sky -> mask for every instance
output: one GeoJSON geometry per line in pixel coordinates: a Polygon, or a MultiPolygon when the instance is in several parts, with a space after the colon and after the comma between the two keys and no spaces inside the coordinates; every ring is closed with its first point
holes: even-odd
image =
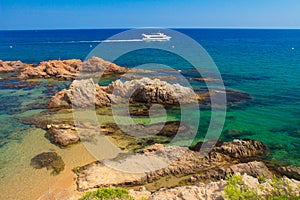
{"type": "Polygon", "coordinates": [[[150,0],[110,0],[106,1],[96,0],[54,0],[50,1],[46,0],[0,0],[0,30],[51,29],[111,28],[131,28],[148,27],[181,28],[214,28],[216,27],[229,28],[300,28],[300,0],[150,0]]]}

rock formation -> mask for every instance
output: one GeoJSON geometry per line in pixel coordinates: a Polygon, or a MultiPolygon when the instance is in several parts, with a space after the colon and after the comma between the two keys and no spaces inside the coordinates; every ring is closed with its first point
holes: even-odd
{"type": "Polygon", "coordinates": [[[239,157],[232,157],[232,152],[239,151],[238,148],[241,148],[239,155],[246,156],[257,156],[266,151],[264,147],[258,144],[260,142],[237,140],[239,141],[224,143],[220,146],[214,148],[210,154],[204,157],[200,152],[190,150],[186,147],[172,146],[165,147],[161,145],[157,145],[147,148],[141,152],[133,155],[123,156],[118,161],[107,160],[85,166],[82,172],[78,175],[77,184],[79,190],[85,190],[98,187],[111,186],[133,185],[137,185],[158,180],[160,178],[172,175],[174,176],[178,175],[180,176],[194,174],[198,174],[203,177],[209,170],[214,171],[219,170],[223,166],[222,175],[223,179],[227,173],[236,172],[248,172],[252,174],[261,174],[261,171],[266,167],[260,163],[250,163],[246,166],[243,166],[245,171],[238,171],[239,166],[228,167],[239,163],[239,157]],[[116,174],[117,172],[119,178],[113,178],[115,177],[107,174],[116,174]],[[130,170],[135,170],[133,169],[140,170],[135,173],[130,173],[130,170]],[[219,151],[223,149],[227,151],[219,151]]]}
{"type": "Polygon", "coordinates": [[[81,72],[98,72],[103,73],[103,75],[121,74],[125,73],[130,70],[130,69],[122,67],[108,61],[106,61],[98,57],[95,57],[95,56],[91,58],[82,63],[82,65],[80,69],[81,72]]]}
{"type": "Polygon", "coordinates": [[[71,59],[69,60],[54,60],[44,61],[40,63],[37,67],[27,67],[20,73],[18,77],[21,79],[36,78],[55,78],[65,80],[70,80],[76,78],[76,75],[79,70],[82,63],[80,60],[76,59],[71,59]]]}
{"type": "Polygon", "coordinates": [[[114,82],[108,86],[107,91],[111,92],[114,96],[124,98],[129,98],[133,101],[137,102],[150,103],[157,103],[173,105],[176,104],[180,104],[197,103],[197,96],[191,88],[182,86],[178,84],[170,84],[165,81],[162,81],[158,79],[153,80],[148,78],[141,78],[143,79],[128,81],[124,82],[124,83],[119,80],[114,82]]]}
{"type": "Polygon", "coordinates": [[[30,67],[29,66],[28,64],[25,64],[20,61],[4,61],[0,60],[0,72],[11,72],[20,70],[26,67],[30,67]]]}
{"type": "Polygon", "coordinates": [[[172,104],[170,105],[181,103],[185,104],[190,103],[194,103],[197,101],[196,96],[192,89],[175,84],[170,84],[164,81],[161,81],[157,79],[153,80],[145,78],[138,80],[127,81],[123,83],[118,80],[106,87],[102,87],[94,83],[92,79],[83,80],[75,80],[67,91],[64,89],[51,98],[48,104],[48,108],[71,108],[73,102],[73,106],[80,107],[87,107],[95,105],[97,107],[107,106],[113,103],[118,103],[120,98],[122,99],[127,98],[135,102],[153,103],[172,104]]]}
{"type": "Polygon", "coordinates": [[[65,124],[51,124],[47,125],[47,135],[52,142],[61,146],[67,146],[71,144],[77,143],[80,139],[77,131],[75,127],[76,126],[72,126],[65,124]]]}
{"type": "Polygon", "coordinates": [[[298,166],[275,166],[274,169],[281,174],[282,174],[290,178],[297,179],[295,180],[300,180],[300,167],[298,166]]]}
{"type": "MultiPolygon", "coordinates": [[[[220,181],[205,183],[199,183],[189,186],[183,186],[171,188],[162,188],[157,191],[152,192],[152,193],[144,189],[138,190],[140,191],[129,190],[130,195],[136,198],[143,196],[145,199],[152,200],[162,200],[166,199],[181,200],[225,200],[225,189],[228,185],[227,180],[218,180],[220,181]]],[[[255,191],[257,196],[262,197],[258,199],[266,199],[272,195],[272,191],[276,191],[276,187],[280,187],[282,194],[286,193],[290,196],[299,196],[300,194],[299,190],[300,182],[295,180],[286,178],[282,178],[281,180],[284,184],[280,186],[269,184],[273,181],[271,179],[267,179],[261,183],[258,179],[246,174],[237,174],[241,177],[241,181],[251,190],[255,191]],[[292,194],[289,193],[292,191],[292,194]]],[[[284,198],[288,199],[288,195],[284,198]]]]}
{"type": "Polygon", "coordinates": [[[101,87],[97,84],[94,83],[92,79],[83,80],[85,79],[81,80],[74,80],[67,91],[65,88],[64,90],[60,91],[53,96],[48,103],[48,107],[51,108],[71,108],[72,106],[84,108],[94,106],[99,107],[106,106],[110,105],[110,95],[105,92],[102,87],[101,87]]]}
{"type": "Polygon", "coordinates": [[[237,140],[238,139],[234,140],[232,141],[234,142],[225,142],[220,146],[215,147],[211,153],[217,152],[222,154],[229,155],[230,157],[244,161],[248,159],[252,159],[256,156],[260,156],[265,154],[267,150],[266,146],[262,143],[261,142],[249,139],[237,140]]]}
{"type": "MultiPolygon", "coordinates": [[[[51,60],[42,62],[36,67],[28,66],[17,76],[21,79],[40,78],[54,78],[60,80],[72,80],[79,76],[82,71],[83,74],[89,72],[93,73],[97,72],[101,75],[107,75],[122,74],[130,70],[112,63],[97,57],[92,57],[92,58],[84,62],[80,60],[76,59],[64,60],[51,60]]],[[[88,77],[92,75],[86,76],[88,77]]]]}

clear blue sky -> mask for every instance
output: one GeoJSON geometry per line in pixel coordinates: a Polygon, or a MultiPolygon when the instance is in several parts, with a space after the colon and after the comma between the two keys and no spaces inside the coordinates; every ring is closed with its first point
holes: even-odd
{"type": "Polygon", "coordinates": [[[50,1],[44,0],[0,0],[0,30],[9,29],[58,29],[81,28],[130,27],[128,28],[139,27],[237,27],[261,27],[270,28],[274,27],[289,28],[300,28],[300,0],[192,0],[110,0],[106,1],[96,0],[54,0],[50,1]]]}

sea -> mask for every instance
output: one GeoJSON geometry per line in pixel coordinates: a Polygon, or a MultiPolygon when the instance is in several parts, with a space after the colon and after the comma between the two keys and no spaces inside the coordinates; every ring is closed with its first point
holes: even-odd
{"type": "MultiPolygon", "coordinates": [[[[286,29],[172,29],[186,35],[201,45],[213,60],[217,67],[224,82],[226,89],[240,91],[250,94],[252,99],[247,103],[227,108],[225,123],[221,140],[232,140],[238,138],[251,138],[265,143],[269,149],[269,155],[264,159],[276,164],[300,165],[300,30],[286,29]],[[242,135],[228,136],[229,131],[233,133],[240,131],[242,135]]],[[[42,130],[31,125],[22,123],[18,118],[42,112],[46,109],[41,106],[31,106],[45,104],[53,93],[47,91],[47,83],[25,88],[8,88],[7,84],[15,84],[14,80],[0,82],[0,164],[1,186],[8,185],[4,190],[9,190],[14,184],[9,182],[15,174],[22,174],[28,168],[28,173],[32,173],[29,169],[30,160],[25,155],[24,151],[37,153],[41,151],[56,148],[47,143],[42,130]],[[39,150],[32,150],[33,146],[39,147],[39,150]]],[[[95,47],[114,35],[127,30],[128,29],[97,29],[93,30],[36,30],[0,31],[0,60],[21,60],[22,62],[38,64],[40,62],[55,59],[79,59],[84,60],[95,47]]],[[[138,63],[136,54],[130,56],[130,54],[123,59],[116,59],[116,64],[127,67],[135,67],[138,63]]],[[[170,64],[172,68],[184,72],[187,68],[186,63],[179,60],[170,64]]],[[[157,57],[161,60],[170,60],[169,55],[162,55],[154,50],[150,56],[157,57]]],[[[69,81],[57,83],[57,91],[64,88],[68,88],[69,81]]],[[[208,111],[204,109],[201,115],[205,121],[209,121],[208,111]]],[[[145,52],[140,52],[138,59],[146,59],[149,55],[145,52]]],[[[209,123],[200,124],[199,132],[202,125],[202,132],[209,123]]],[[[79,160],[77,164],[87,162],[91,158],[79,160]]],[[[64,151],[69,155],[72,150],[68,149],[64,151]]],[[[27,178],[29,182],[34,180],[34,178],[27,178]]],[[[6,74],[0,74],[3,79],[6,74]]],[[[30,191],[29,185],[28,188],[24,192],[30,191]]],[[[137,38],[135,42],[142,42],[137,38]]],[[[48,177],[46,173],[41,177],[48,177]]],[[[21,181],[20,175],[17,180],[21,181]]]]}

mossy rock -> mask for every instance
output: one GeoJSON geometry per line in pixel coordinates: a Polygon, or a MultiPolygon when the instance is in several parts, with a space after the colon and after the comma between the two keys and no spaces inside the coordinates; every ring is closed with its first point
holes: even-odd
{"type": "Polygon", "coordinates": [[[64,170],[65,164],[60,156],[55,152],[44,152],[40,154],[31,159],[31,161],[30,165],[35,168],[38,169],[44,168],[44,167],[48,170],[52,170],[51,174],[56,175],[60,173],[60,172],[64,170]]]}

